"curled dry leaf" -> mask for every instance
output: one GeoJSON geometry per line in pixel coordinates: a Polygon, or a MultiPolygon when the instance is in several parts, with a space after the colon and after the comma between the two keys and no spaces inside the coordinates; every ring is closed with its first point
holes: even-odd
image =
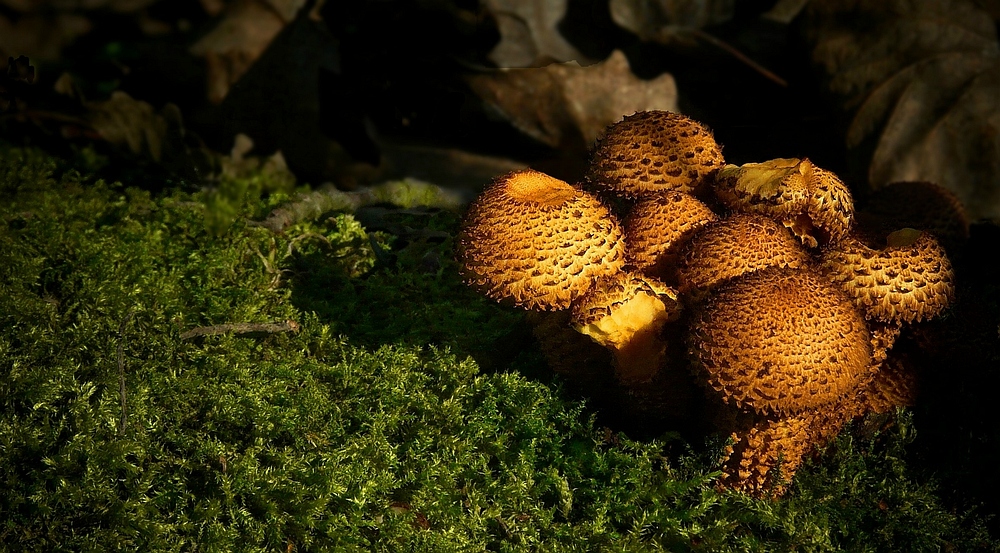
{"type": "Polygon", "coordinates": [[[843,97],[845,106],[854,111],[847,138],[849,147],[872,153],[867,178],[875,189],[895,181],[933,181],[953,191],[964,203],[973,219],[1000,216],[1000,45],[994,20],[972,0],[836,0],[811,3],[806,13],[806,35],[814,46],[813,59],[827,70],[832,90],[843,97]]]}
{"type": "Polygon", "coordinates": [[[603,62],[583,68],[575,63],[554,64],[538,68],[499,70],[493,73],[475,75],[467,79],[474,92],[524,133],[545,144],[560,149],[584,151],[595,141],[606,126],[636,111],[653,110],[678,111],[676,82],[669,73],[647,81],[634,76],[624,54],[616,50],[603,62]]]}
{"type": "Polygon", "coordinates": [[[489,54],[489,58],[499,67],[511,68],[518,67],[531,67],[556,62],[576,61],[580,63],[588,63],[587,59],[559,33],[557,26],[565,15],[568,0],[548,0],[540,2],[536,0],[484,0],[485,7],[495,18],[501,37],[500,41],[489,54]]]}

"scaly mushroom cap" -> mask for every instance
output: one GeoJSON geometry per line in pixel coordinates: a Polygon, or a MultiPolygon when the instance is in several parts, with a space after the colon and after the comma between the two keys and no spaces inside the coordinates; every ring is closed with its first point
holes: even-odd
{"type": "Polygon", "coordinates": [[[667,282],[676,281],[676,266],[681,248],[689,237],[707,223],[718,220],[718,216],[706,205],[689,194],[681,192],[667,192],[643,200],[634,205],[625,220],[626,261],[639,271],[667,282]]]}
{"type": "Polygon", "coordinates": [[[943,248],[932,234],[914,229],[904,229],[888,235],[886,248],[878,250],[869,247],[856,237],[850,237],[823,254],[821,266],[830,279],[843,288],[869,318],[886,322],[905,323],[933,318],[949,306],[954,296],[954,286],[952,266],[943,248]]]}
{"type": "Polygon", "coordinates": [[[739,211],[764,214],[781,222],[810,247],[840,240],[850,230],[854,212],[853,199],[846,185],[833,173],[815,166],[807,159],[783,158],[760,163],[749,163],[742,166],[726,165],[715,177],[715,191],[718,199],[731,209],[739,211]]]}
{"type": "Polygon", "coordinates": [[[894,230],[902,228],[913,228],[930,232],[943,242],[945,246],[956,245],[968,239],[970,231],[970,223],[962,203],[953,192],[937,184],[917,181],[919,182],[894,182],[878,189],[869,199],[864,209],[859,211],[857,215],[859,225],[884,235],[894,230]]]}
{"type": "Polygon", "coordinates": [[[615,352],[616,371],[623,383],[630,384],[649,381],[663,364],[666,342],[661,339],[661,332],[665,323],[678,319],[682,310],[675,291],[652,278],[633,273],[620,272],[597,280],[588,293],[573,303],[570,321],[572,328],[615,352]]]}
{"type": "Polygon", "coordinates": [[[624,263],[624,244],[620,227],[615,217],[592,195],[578,189],[563,181],[537,171],[526,169],[498,177],[470,206],[457,239],[457,257],[467,283],[488,297],[523,308],[544,310],[567,309],[571,302],[585,293],[597,277],[618,271],[624,263]]]}
{"type": "Polygon", "coordinates": [[[727,280],[743,274],[774,266],[798,268],[807,266],[811,260],[809,254],[788,230],[775,221],[762,215],[744,214],[735,214],[726,219],[708,223],[691,237],[683,248],[677,271],[679,289],[682,294],[690,294],[692,300],[697,301],[709,290],[727,280]]]}
{"type": "Polygon", "coordinates": [[[664,111],[645,111],[636,113],[608,127],[593,151],[588,181],[618,195],[634,198],[665,191],[695,192],[703,188],[707,179],[724,164],[722,153],[710,130],[697,121],[680,114],[664,111]]]}
{"type": "Polygon", "coordinates": [[[689,324],[688,351],[697,372],[701,373],[706,384],[726,403],[758,412],[792,413],[826,404],[854,389],[868,373],[872,363],[868,330],[863,318],[844,293],[828,281],[808,270],[772,267],[736,278],[720,286],[707,298],[689,324]]]}

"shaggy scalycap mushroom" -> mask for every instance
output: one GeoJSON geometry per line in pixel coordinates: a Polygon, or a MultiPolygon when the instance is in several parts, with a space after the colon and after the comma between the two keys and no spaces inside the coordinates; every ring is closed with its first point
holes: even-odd
{"type": "Polygon", "coordinates": [[[467,283],[490,298],[527,309],[550,310],[568,308],[573,300],[585,294],[597,277],[618,271],[624,263],[624,244],[620,227],[615,217],[593,196],[563,181],[537,171],[526,169],[499,176],[470,206],[457,239],[457,257],[467,283]]]}
{"type": "Polygon", "coordinates": [[[714,189],[719,200],[732,210],[764,214],[781,222],[790,229],[809,247],[837,241],[848,233],[852,224],[854,211],[853,199],[846,185],[835,174],[815,166],[807,159],[774,159],[763,163],[749,163],[742,166],[726,165],[716,176],[714,189]]]}
{"type": "Polygon", "coordinates": [[[905,323],[930,319],[938,315],[951,304],[955,292],[952,266],[943,248],[931,233],[910,229],[904,229],[888,235],[885,249],[875,250],[853,236],[823,254],[821,266],[830,279],[838,284],[857,304],[869,318],[889,323],[905,323]]]}
{"type": "Polygon", "coordinates": [[[692,236],[682,250],[677,271],[679,287],[682,294],[689,294],[692,300],[697,301],[711,288],[729,279],[743,274],[773,266],[798,268],[808,266],[811,258],[808,253],[786,228],[768,217],[750,214],[737,214],[727,218],[707,224],[692,236]]]}
{"type": "Polygon", "coordinates": [[[900,228],[912,228],[930,232],[936,236],[946,248],[960,244],[969,238],[970,222],[963,206],[955,193],[939,185],[928,182],[918,181],[914,182],[894,182],[881,187],[870,196],[864,208],[857,213],[858,226],[883,235],[900,228]]]}
{"type": "Polygon", "coordinates": [[[594,149],[588,180],[595,185],[621,196],[635,198],[666,191],[695,192],[703,188],[706,182],[724,163],[720,147],[715,141],[711,132],[703,124],[683,115],[665,111],[645,111],[636,113],[609,127],[594,149]]]}
{"type": "Polygon", "coordinates": [[[668,282],[676,281],[675,273],[680,250],[693,233],[708,223],[718,220],[718,216],[706,205],[689,194],[678,192],[669,192],[645,199],[634,205],[625,220],[626,259],[629,265],[643,273],[668,282]]]}
{"type": "Polygon", "coordinates": [[[727,404],[759,412],[792,413],[826,404],[854,389],[868,373],[872,363],[868,332],[864,319],[843,292],[827,280],[807,270],[773,267],[735,278],[719,287],[707,298],[689,324],[688,349],[694,367],[711,390],[727,404]]]}
{"type": "Polygon", "coordinates": [[[620,379],[627,384],[650,381],[664,361],[666,344],[660,336],[665,323],[678,319],[681,311],[676,291],[653,278],[634,273],[621,272],[598,280],[588,293],[572,304],[570,324],[573,328],[614,352],[616,371],[620,379]]]}

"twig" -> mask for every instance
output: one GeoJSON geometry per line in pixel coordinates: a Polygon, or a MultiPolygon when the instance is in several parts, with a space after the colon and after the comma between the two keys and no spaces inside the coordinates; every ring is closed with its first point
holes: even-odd
{"type": "Polygon", "coordinates": [[[126,324],[132,316],[131,308],[126,314],[120,324],[118,334],[117,357],[119,376],[120,394],[121,412],[118,432],[119,438],[123,435],[126,427],[127,419],[127,403],[126,386],[125,371],[124,350],[125,336],[124,336],[126,324]]]}
{"type": "Polygon", "coordinates": [[[197,327],[181,334],[180,339],[186,341],[197,337],[233,333],[239,336],[272,334],[291,331],[296,333],[300,328],[299,324],[291,320],[286,321],[274,323],[234,323],[197,327]]]}
{"type": "Polygon", "coordinates": [[[710,34],[699,29],[689,29],[694,36],[711,44],[725,51],[753,69],[768,79],[782,87],[788,87],[787,81],[771,71],[756,62],[731,45],[720,39],[710,34]]]}

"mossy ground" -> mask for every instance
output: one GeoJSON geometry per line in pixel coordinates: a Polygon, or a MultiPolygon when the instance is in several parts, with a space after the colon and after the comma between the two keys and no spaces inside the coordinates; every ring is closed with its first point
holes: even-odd
{"type": "Polygon", "coordinates": [[[287,199],[290,191],[261,177],[222,183],[214,192],[149,191],[92,179],[35,151],[0,150],[0,517],[0,543],[10,551],[841,551],[997,550],[980,516],[944,502],[934,482],[905,462],[914,426],[910,415],[843,436],[801,471],[785,500],[769,501],[714,491],[719,443],[689,445],[672,437],[636,440],[599,426],[587,406],[563,391],[524,334],[520,315],[478,297],[459,282],[450,251],[458,215],[451,213],[397,213],[397,228],[432,230],[400,236],[365,228],[351,214],[337,213],[297,224],[278,234],[251,223],[287,199]],[[200,326],[288,321],[299,324],[298,332],[218,335],[182,340],[181,333],[200,326]]]}

